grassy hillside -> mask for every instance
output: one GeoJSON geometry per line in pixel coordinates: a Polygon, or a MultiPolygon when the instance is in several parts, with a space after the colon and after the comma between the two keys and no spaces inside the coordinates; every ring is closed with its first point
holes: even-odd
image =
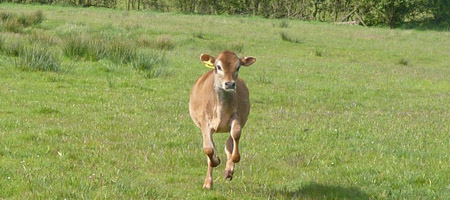
{"type": "MultiPolygon", "coordinates": [[[[0,166],[0,198],[29,199],[290,199],[444,199],[450,195],[450,32],[441,32],[368,28],[296,21],[285,21],[256,18],[186,15],[170,13],[127,12],[95,8],[77,8],[0,4],[0,14],[16,17],[0,19],[0,166]],[[241,158],[231,182],[223,180],[224,162],[214,170],[214,190],[206,191],[201,188],[206,170],[206,157],[203,152],[201,133],[189,118],[188,105],[190,89],[196,78],[207,71],[198,58],[201,53],[216,54],[225,49],[235,50],[239,55],[255,56],[258,61],[250,67],[241,69],[240,75],[249,86],[252,109],[241,139],[241,158]],[[39,14],[39,9],[45,18],[39,23],[39,14]]],[[[214,139],[221,159],[225,160],[224,143],[229,134],[215,134],[214,139]]]]}

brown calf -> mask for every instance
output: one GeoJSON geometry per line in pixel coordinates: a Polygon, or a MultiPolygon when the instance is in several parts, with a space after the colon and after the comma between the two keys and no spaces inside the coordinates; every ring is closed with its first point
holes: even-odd
{"type": "Polygon", "coordinates": [[[203,149],[208,158],[208,168],[203,187],[209,189],[212,187],[212,168],[220,165],[220,159],[216,157],[216,152],[212,136],[216,132],[230,132],[230,136],[226,142],[225,149],[227,159],[224,177],[229,180],[233,179],[234,163],[239,162],[240,158],[238,147],[241,130],[244,126],[247,120],[250,109],[249,94],[248,89],[242,79],[238,77],[240,66],[248,66],[254,63],[256,59],[252,57],[246,57],[238,58],[235,53],[228,51],[224,51],[215,58],[207,54],[202,54],[200,58],[204,62],[211,61],[214,65],[214,70],[211,70],[200,77],[196,82],[193,87],[190,95],[189,110],[191,117],[197,126],[201,129],[203,136],[203,149]]]}

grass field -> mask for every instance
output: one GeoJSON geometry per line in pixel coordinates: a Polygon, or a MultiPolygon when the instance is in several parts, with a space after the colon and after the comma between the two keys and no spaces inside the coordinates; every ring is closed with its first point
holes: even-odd
{"type": "MultiPolygon", "coordinates": [[[[450,32],[443,32],[368,28],[321,23],[246,17],[185,15],[176,13],[130,12],[97,8],[81,8],[0,4],[2,16],[15,16],[0,18],[0,88],[0,199],[450,199],[450,32]],[[252,109],[241,139],[241,162],[237,164],[234,179],[230,182],[223,179],[224,162],[214,170],[214,189],[210,191],[201,189],[206,171],[206,157],[203,152],[201,134],[190,118],[188,111],[189,91],[195,80],[207,70],[198,59],[201,53],[216,54],[225,49],[232,49],[242,56],[255,56],[256,64],[241,70],[240,75],[249,86],[252,109]]],[[[224,144],[228,134],[216,134],[214,138],[221,159],[225,161],[224,144]]]]}

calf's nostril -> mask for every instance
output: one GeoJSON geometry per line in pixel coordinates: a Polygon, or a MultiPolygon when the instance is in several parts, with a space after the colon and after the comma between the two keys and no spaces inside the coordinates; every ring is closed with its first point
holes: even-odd
{"type": "Polygon", "coordinates": [[[236,84],[234,83],[236,82],[226,82],[225,85],[226,89],[234,89],[236,84]]]}

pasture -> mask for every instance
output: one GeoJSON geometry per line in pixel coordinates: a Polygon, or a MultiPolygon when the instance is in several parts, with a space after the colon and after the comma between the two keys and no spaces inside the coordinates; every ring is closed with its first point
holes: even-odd
{"type": "MultiPolygon", "coordinates": [[[[177,13],[131,12],[110,9],[6,4],[0,4],[0,12],[31,21],[20,26],[2,17],[0,27],[0,199],[445,199],[450,197],[450,32],[398,30],[252,17],[186,15],[177,13]],[[188,106],[190,89],[197,78],[208,70],[199,59],[201,52],[215,55],[225,49],[233,50],[240,56],[255,56],[256,63],[239,71],[250,91],[251,109],[249,119],[243,130],[240,143],[241,161],[237,164],[233,181],[223,179],[224,162],[214,170],[214,188],[210,191],[202,189],[206,168],[206,157],[203,152],[201,133],[189,117],[188,106]],[[33,20],[33,16],[39,19],[38,9],[42,11],[43,21],[33,20]]],[[[214,139],[221,161],[225,160],[224,145],[229,133],[214,134],[214,139]]]]}

